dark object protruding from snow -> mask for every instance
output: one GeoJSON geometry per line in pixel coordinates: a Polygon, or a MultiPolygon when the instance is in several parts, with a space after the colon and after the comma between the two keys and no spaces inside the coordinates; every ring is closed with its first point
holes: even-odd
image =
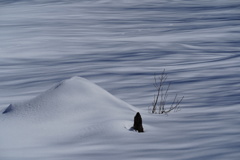
{"type": "Polygon", "coordinates": [[[12,105],[10,105],[1,113],[4,114],[5,114],[12,111],[12,105]]]}
{"type": "Polygon", "coordinates": [[[142,124],[142,120],[141,116],[139,112],[138,111],[134,118],[134,122],[133,129],[139,132],[144,132],[142,124]]]}

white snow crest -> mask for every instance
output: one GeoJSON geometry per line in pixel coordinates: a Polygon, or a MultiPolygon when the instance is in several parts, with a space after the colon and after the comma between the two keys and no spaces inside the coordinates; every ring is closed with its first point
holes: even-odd
{"type": "MultiPolygon", "coordinates": [[[[85,79],[80,77],[72,77],[72,78],[65,80],[33,99],[22,103],[9,105],[2,113],[7,116],[10,115],[24,115],[25,118],[34,116],[34,118],[41,118],[46,119],[56,117],[61,117],[67,114],[80,115],[94,112],[104,117],[108,116],[113,115],[113,113],[129,110],[136,110],[135,108],[120,100],[113,96],[109,93],[100,87],[93,83],[92,83],[85,79]]],[[[94,115],[90,114],[95,117],[98,115],[94,115]]]]}
{"type": "Polygon", "coordinates": [[[73,77],[73,78],[65,80],[33,99],[26,102],[9,105],[0,115],[0,126],[1,130],[0,135],[0,160],[3,155],[10,158],[12,154],[20,156],[18,152],[14,152],[12,148],[17,148],[21,150],[29,147],[38,149],[50,143],[52,144],[59,143],[74,143],[76,141],[75,137],[78,137],[79,142],[85,142],[89,139],[93,140],[96,137],[104,137],[117,136],[120,132],[128,131],[126,126],[131,126],[133,117],[135,113],[135,108],[132,106],[113,96],[105,90],[83,78],[77,77],[73,77]]]}

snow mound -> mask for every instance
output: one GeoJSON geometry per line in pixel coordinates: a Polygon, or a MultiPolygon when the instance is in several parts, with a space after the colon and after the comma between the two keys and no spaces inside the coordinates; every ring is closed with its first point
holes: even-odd
{"type": "Polygon", "coordinates": [[[90,119],[91,117],[102,118],[106,118],[109,116],[119,117],[121,115],[132,110],[136,110],[135,108],[124,102],[118,99],[109,93],[107,91],[83,78],[77,77],[73,77],[63,81],[40,95],[33,99],[29,101],[17,104],[12,104],[7,107],[2,113],[6,115],[14,115],[14,117],[19,116],[25,119],[34,117],[34,120],[50,120],[61,117],[62,118],[66,116],[81,116],[88,115],[90,119]]]}
{"type": "Polygon", "coordinates": [[[1,130],[0,135],[0,158],[8,158],[14,156],[19,157],[22,149],[31,148],[31,152],[35,157],[36,153],[32,152],[33,149],[37,152],[41,151],[41,154],[45,154],[45,146],[54,146],[58,144],[71,144],[88,142],[97,141],[100,139],[106,139],[110,137],[116,137],[114,139],[123,133],[128,132],[128,128],[132,125],[134,116],[137,111],[134,107],[115,97],[105,90],[83,78],[78,77],[74,77],[63,81],[35,98],[25,102],[9,105],[0,115],[0,126],[1,130]],[[18,152],[16,152],[16,147],[18,152]]]}

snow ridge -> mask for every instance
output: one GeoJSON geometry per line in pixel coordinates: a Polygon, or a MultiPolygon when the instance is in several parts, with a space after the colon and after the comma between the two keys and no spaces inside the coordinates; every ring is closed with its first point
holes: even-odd
{"type": "MultiPolygon", "coordinates": [[[[8,114],[22,115],[23,113],[25,118],[33,116],[44,119],[49,118],[58,117],[62,117],[66,113],[71,115],[76,114],[80,115],[83,113],[96,112],[96,113],[100,112],[106,116],[111,115],[115,112],[130,111],[136,111],[137,109],[122,101],[118,99],[100,87],[93,83],[92,83],[85,79],[80,77],[73,77],[63,81],[53,87],[35,98],[26,102],[21,103],[17,104],[10,104],[2,113],[7,115],[8,114]]],[[[98,116],[91,114],[93,116],[98,116]]]]}
{"type": "Polygon", "coordinates": [[[44,147],[47,146],[53,149],[56,144],[66,144],[84,143],[96,141],[100,139],[105,139],[112,137],[115,139],[124,132],[129,132],[128,129],[133,123],[132,119],[137,110],[132,106],[117,98],[95,84],[81,77],[74,77],[63,81],[35,98],[25,102],[9,105],[0,115],[0,126],[1,130],[0,135],[0,159],[12,157],[22,157],[21,152],[15,152],[13,148],[18,148],[18,151],[24,150],[31,155],[27,156],[36,156],[36,153],[32,152],[32,150],[39,151],[44,155],[48,152],[44,147]],[[29,152],[25,148],[31,148],[29,152]]]}

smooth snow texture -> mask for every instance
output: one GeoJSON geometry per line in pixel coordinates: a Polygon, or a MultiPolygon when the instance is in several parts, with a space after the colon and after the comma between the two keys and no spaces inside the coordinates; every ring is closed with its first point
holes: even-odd
{"type": "MultiPolygon", "coordinates": [[[[64,81],[31,100],[21,103],[9,105],[0,115],[0,126],[1,130],[0,135],[0,153],[1,160],[7,158],[13,159],[18,157],[29,158],[34,155],[36,159],[36,154],[34,151],[38,152],[42,156],[48,156],[54,153],[47,153],[53,149],[56,144],[62,144],[64,146],[67,144],[74,146],[79,143],[98,143],[99,140],[109,138],[114,141],[116,139],[120,138],[124,132],[128,132],[133,122],[133,118],[137,110],[132,106],[116,98],[103,89],[83,78],[75,77],[64,81]]],[[[82,151],[82,149],[91,150],[95,148],[83,148],[79,145],[77,150],[82,151]]],[[[53,151],[60,155],[62,151],[53,151]]],[[[96,149],[105,149],[100,147],[96,149]]],[[[74,147],[72,151],[77,148],[74,147]]],[[[67,149],[71,150],[71,147],[67,149]]]]}
{"type": "MultiPolygon", "coordinates": [[[[7,111],[0,116],[0,160],[76,160],[95,159],[134,160],[138,159],[159,160],[239,160],[240,154],[240,112],[239,108],[240,92],[240,48],[239,11],[240,1],[206,0],[202,1],[196,0],[187,1],[183,0],[93,0],[89,1],[65,0],[0,0],[0,113],[7,111]],[[74,76],[81,76],[102,87],[113,95],[138,108],[142,116],[145,133],[139,134],[127,130],[133,125],[132,121],[135,113],[125,105],[115,106],[121,102],[109,106],[98,105],[90,106],[77,106],[78,102],[75,98],[56,91],[53,95],[44,93],[46,101],[41,101],[41,97],[28,101],[41,94],[55,84],[74,76]],[[176,93],[185,97],[181,104],[181,111],[176,113],[172,112],[167,116],[148,114],[148,108],[153,100],[155,92],[153,75],[161,73],[165,69],[171,85],[167,102],[170,104],[176,93]],[[96,107],[104,108],[99,112],[106,116],[99,123],[90,124],[98,120],[85,121],[90,114],[95,115],[100,111],[96,107]],[[62,104],[54,103],[56,99],[61,100],[62,104]],[[110,113],[109,108],[119,110],[110,113]],[[92,111],[85,107],[95,107],[92,111]],[[6,111],[9,103],[13,104],[6,111]],[[73,101],[69,104],[65,101],[73,101]]],[[[92,96],[91,102],[96,104],[97,96],[92,96]]]]}
{"type": "Polygon", "coordinates": [[[53,119],[60,116],[60,117],[64,116],[62,113],[78,114],[78,112],[84,113],[87,112],[98,114],[96,115],[92,115],[97,117],[100,116],[105,117],[109,115],[118,116],[118,114],[114,115],[113,111],[120,111],[132,108],[128,105],[119,100],[106,91],[94,84],[89,82],[85,79],[78,77],[73,77],[73,78],[63,81],[47,91],[33,99],[22,104],[12,104],[2,112],[5,114],[7,113],[10,114],[14,114],[18,116],[25,115],[33,117],[37,120],[39,117],[42,122],[42,119],[47,120],[48,118],[53,119]],[[99,114],[100,109],[105,113],[99,114]]]}

